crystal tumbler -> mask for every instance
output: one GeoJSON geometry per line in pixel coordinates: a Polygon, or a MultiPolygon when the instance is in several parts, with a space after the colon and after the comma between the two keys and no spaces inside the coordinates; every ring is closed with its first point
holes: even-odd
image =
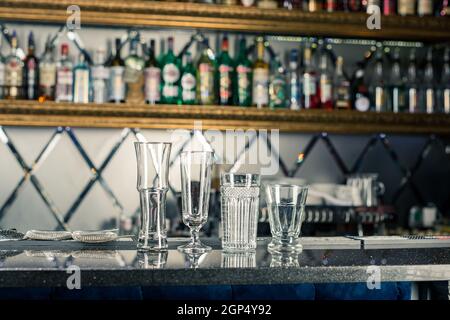
{"type": "Polygon", "coordinates": [[[266,198],[269,214],[269,219],[272,236],[272,240],[268,247],[269,252],[274,253],[279,253],[300,252],[302,247],[298,240],[301,229],[308,189],[306,186],[286,185],[275,184],[266,186],[266,198]]]}
{"type": "Polygon", "coordinates": [[[138,250],[163,250],[167,249],[167,231],[165,223],[166,219],[165,209],[166,203],[166,195],[168,188],[168,182],[169,162],[171,147],[171,143],[157,143],[135,142],[135,147],[137,162],[137,189],[140,195],[140,205],[141,209],[138,239],[138,250]]]}
{"type": "Polygon", "coordinates": [[[255,174],[243,174],[223,173],[221,176],[221,192],[222,246],[225,251],[241,251],[254,250],[256,247],[257,223],[259,210],[260,176],[255,174]]]}

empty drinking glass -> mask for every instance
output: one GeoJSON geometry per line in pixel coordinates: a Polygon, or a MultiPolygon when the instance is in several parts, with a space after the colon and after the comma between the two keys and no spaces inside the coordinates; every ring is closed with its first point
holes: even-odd
{"type": "Polygon", "coordinates": [[[222,240],[222,246],[225,251],[239,251],[254,250],[256,246],[257,224],[259,209],[260,176],[256,174],[243,174],[223,173],[221,176],[221,196],[222,240]]]}
{"type": "Polygon", "coordinates": [[[211,248],[201,243],[199,239],[199,231],[207,221],[208,215],[210,190],[211,188],[211,176],[213,164],[213,156],[212,152],[206,151],[185,151],[181,153],[181,160],[180,164],[181,168],[182,198],[182,217],[184,224],[190,228],[191,236],[191,242],[177,248],[186,253],[196,254],[205,252],[211,250],[211,248]]]}
{"type": "Polygon", "coordinates": [[[275,184],[266,186],[266,198],[269,214],[269,219],[272,236],[272,240],[268,247],[269,252],[278,253],[300,252],[302,247],[298,240],[301,228],[304,212],[304,207],[306,202],[308,187],[304,186],[275,184]]]}
{"type": "Polygon", "coordinates": [[[154,250],[167,249],[167,236],[165,208],[166,204],[166,195],[168,188],[168,182],[169,162],[171,147],[171,143],[159,143],[135,142],[135,148],[137,160],[137,186],[140,196],[140,204],[141,208],[140,221],[138,240],[138,250],[154,250]]]}

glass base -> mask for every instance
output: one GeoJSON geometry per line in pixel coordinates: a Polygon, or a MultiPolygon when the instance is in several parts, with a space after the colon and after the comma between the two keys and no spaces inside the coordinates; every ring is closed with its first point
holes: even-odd
{"type": "Polygon", "coordinates": [[[268,249],[269,253],[282,254],[290,254],[301,253],[303,249],[303,247],[299,241],[298,239],[286,242],[278,241],[280,240],[273,239],[268,245],[268,249]]]}
{"type": "Polygon", "coordinates": [[[144,252],[149,251],[164,251],[168,250],[167,238],[162,238],[160,239],[149,239],[143,240],[145,239],[139,239],[138,242],[137,247],[138,251],[144,252]]]}
{"type": "Polygon", "coordinates": [[[212,248],[208,246],[201,243],[202,242],[197,242],[195,243],[191,242],[185,245],[179,246],[178,245],[178,250],[187,254],[194,254],[192,255],[201,254],[212,250],[212,248]]]}

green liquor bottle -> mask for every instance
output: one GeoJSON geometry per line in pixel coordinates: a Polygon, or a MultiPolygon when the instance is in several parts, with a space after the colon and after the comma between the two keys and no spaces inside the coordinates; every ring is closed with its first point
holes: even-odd
{"type": "Polygon", "coordinates": [[[239,106],[251,106],[252,102],[251,90],[252,82],[252,64],[247,56],[246,47],[246,39],[241,37],[239,47],[239,51],[236,63],[235,82],[234,80],[235,88],[235,104],[239,106]]]}
{"type": "Polygon", "coordinates": [[[186,63],[183,69],[181,80],[181,98],[182,104],[189,105],[194,105],[197,103],[196,98],[196,71],[194,66],[192,62],[192,57],[190,52],[185,52],[186,63]]]}
{"type": "Polygon", "coordinates": [[[217,86],[219,90],[218,95],[218,100],[220,105],[233,105],[233,83],[234,63],[230,56],[228,52],[229,44],[228,38],[229,37],[225,36],[222,41],[221,53],[218,59],[217,76],[216,78],[218,82],[217,86]]]}
{"type": "Polygon", "coordinates": [[[173,48],[173,37],[168,37],[168,51],[164,57],[163,57],[161,65],[162,65],[162,102],[168,104],[177,104],[179,99],[179,85],[181,72],[180,71],[180,60],[174,55],[173,48]]]}
{"type": "Polygon", "coordinates": [[[215,92],[214,73],[215,69],[214,56],[209,48],[209,44],[208,39],[205,39],[200,57],[197,64],[197,99],[199,104],[204,105],[212,105],[216,102],[215,96],[215,92]]]}
{"type": "Polygon", "coordinates": [[[273,70],[272,75],[270,80],[269,91],[269,106],[271,109],[282,108],[287,108],[287,97],[286,78],[284,70],[280,61],[279,56],[276,57],[273,63],[273,70]]]}

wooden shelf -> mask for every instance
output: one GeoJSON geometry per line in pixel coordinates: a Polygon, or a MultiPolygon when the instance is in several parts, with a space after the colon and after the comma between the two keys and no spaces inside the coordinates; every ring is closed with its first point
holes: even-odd
{"type": "Polygon", "coordinates": [[[228,6],[164,1],[112,0],[2,0],[0,4],[0,21],[21,21],[65,24],[68,16],[66,10],[69,5],[78,5],[81,9],[81,25],[139,27],[166,27],[200,29],[224,30],[242,32],[297,35],[381,39],[394,39],[424,41],[450,41],[450,18],[382,16],[381,30],[369,30],[366,26],[367,15],[362,13],[308,13],[297,10],[248,8],[240,6],[228,6]]]}
{"type": "Polygon", "coordinates": [[[79,104],[48,102],[40,103],[33,101],[16,101],[0,100],[0,125],[13,126],[58,126],[110,128],[121,127],[163,129],[191,129],[200,124],[203,130],[250,129],[278,129],[285,132],[325,132],[355,134],[360,133],[392,133],[415,134],[437,134],[446,135],[450,134],[450,115],[440,114],[429,115],[425,114],[401,114],[346,111],[306,110],[301,111],[212,106],[191,106],[159,105],[151,106],[143,104],[79,104]]]}

